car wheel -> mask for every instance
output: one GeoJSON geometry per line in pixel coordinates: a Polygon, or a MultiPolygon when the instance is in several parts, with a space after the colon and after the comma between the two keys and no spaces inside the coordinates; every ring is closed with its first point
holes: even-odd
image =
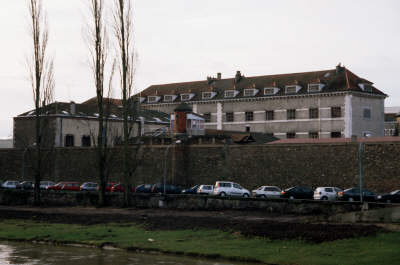
{"type": "Polygon", "coordinates": [[[221,192],[220,195],[221,197],[225,197],[226,195],[226,193],[225,192],[221,192]]]}
{"type": "Polygon", "coordinates": [[[322,200],[328,200],[328,197],[324,196],[323,198],[322,196],[322,200]]]}
{"type": "Polygon", "coordinates": [[[243,197],[248,198],[249,196],[249,194],[245,193],[244,192],[243,197]]]}
{"type": "Polygon", "coordinates": [[[290,196],[289,199],[293,200],[294,198],[294,196],[290,196]]]}
{"type": "Polygon", "coordinates": [[[354,200],[354,199],[350,197],[348,200],[349,202],[353,202],[354,200]]]}

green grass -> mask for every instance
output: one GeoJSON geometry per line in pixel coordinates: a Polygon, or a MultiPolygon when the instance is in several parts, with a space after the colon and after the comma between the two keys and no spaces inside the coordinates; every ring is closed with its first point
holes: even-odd
{"type": "Polygon", "coordinates": [[[12,240],[47,240],[61,242],[82,243],[86,244],[99,245],[106,242],[112,243],[121,248],[129,248],[158,249],[162,251],[179,252],[188,254],[192,253],[244,259],[255,259],[266,263],[281,264],[370,264],[400,264],[400,233],[396,232],[379,234],[373,237],[366,237],[354,239],[340,240],[318,244],[312,244],[296,240],[284,241],[273,241],[261,238],[248,238],[236,233],[230,233],[214,230],[148,231],[137,225],[131,224],[127,225],[113,224],[88,226],[42,223],[38,222],[15,220],[0,221],[0,238],[12,240]]]}

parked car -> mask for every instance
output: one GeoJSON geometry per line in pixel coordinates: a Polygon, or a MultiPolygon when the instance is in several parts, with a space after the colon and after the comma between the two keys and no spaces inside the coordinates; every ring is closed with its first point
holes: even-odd
{"type": "Polygon", "coordinates": [[[335,187],[319,187],[314,190],[314,200],[337,200],[337,193],[341,191],[342,191],[342,189],[335,187]]]}
{"type": "Polygon", "coordinates": [[[213,191],[213,185],[200,185],[198,189],[197,188],[197,192],[198,194],[207,195],[212,195],[213,191]]]}
{"type": "MultiPolygon", "coordinates": [[[[351,188],[347,189],[338,193],[338,199],[344,201],[360,201],[360,189],[358,188],[351,188]]],[[[374,193],[368,190],[364,189],[363,189],[362,193],[363,199],[363,201],[376,201],[377,197],[374,193]]]]}
{"type": "Polygon", "coordinates": [[[80,183],[78,182],[67,182],[62,186],[61,190],[76,191],[80,191],[80,183]]]}
{"type": "Polygon", "coordinates": [[[80,183],[78,182],[60,182],[56,184],[53,186],[51,186],[47,189],[52,190],[62,190],[79,191],[80,189],[80,183]]]}
{"type": "Polygon", "coordinates": [[[256,197],[267,198],[279,198],[281,194],[281,190],[279,187],[273,186],[262,186],[254,190],[252,190],[252,196],[256,197]]]}
{"type": "Polygon", "coordinates": [[[223,197],[224,196],[239,196],[248,197],[250,196],[250,192],[246,189],[242,187],[238,184],[233,182],[225,181],[217,181],[214,187],[213,192],[212,194],[215,195],[223,197]]]}
{"type": "Polygon", "coordinates": [[[66,182],[60,182],[58,183],[57,183],[48,187],[48,190],[61,190],[63,186],[66,182]]]}
{"type": "Polygon", "coordinates": [[[281,198],[298,199],[313,199],[314,192],[313,191],[313,190],[307,187],[303,187],[295,186],[296,187],[292,187],[288,188],[281,192],[281,198]]]}
{"type": "Polygon", "coordinates": [[[182,190],[182,194],[197,194],[197,190],[200,186],[201,185],[196,185],[192,187],[187,189],[182,190]]]}
{"type": "MultiPolygon", "coordinates": [[[[124,185],[120,183],[117,184],[116,183],[113,187],[112,185],[111,192],[124,192],[125,190],[124,185]]],[[[130,192],[135,192],[135,187],[131,185],[129,185],[129,188],[130,192]]]]}
{"type": "MultiPolygon", "coordinates": [[[[165,186],[165,193],[168,194],[179,194],[181,193],[181,189],[175,185],[167,184],[165,186]]],[[[151,192],[154,193],[164,193],[164,185],[159,183],[154,185],[153,186],[151,192]]]]}
{"type": "Polygon", "coordinates": [[[51,181],[40,181],[40,189],[45,190],[49,188],[51,186],[55,185],[55,183],[51,181]]]}
{"type": "Polygon", "coordinates": [[[97,183],[93,182],[87,182],[83,183],[80,187],[80,190],[83,191],[97,191],[98,185],[97,183]]]}
{"type": "Polygon", "coordinates": [[[16,187],[19,183],[18,181],[11,180],[7,180],[3,182],[1,186],[2,188],[9,189],[15,189],[16,187]]]}
{"type": "Polygon", "coordinates": [[[151,193],[153,185],[154,184],[140,184],[142,185],[137,186],[135,190],[136,193],[151,193]]]}
{"type": "Polygon", "coordinates": [[[16,185],[16,189],[27,190],[32,190],[34,188],[34,184],[33,181],[24,181],[22,182],[21,182],[16,185]]]}
{"type": "Polygon", "coordinates": [[[379,195],[378,194],[377,199],[379,202],[392,203],[400,203],[400,190],[394,190],[396,191],[392,191],[391,193],[379,195]]]}
{"type": "Polygon", "coordinates": [[[105,187],[106,192],[111,192],[112,187],[117,184],[119,183],[112,182],[108,182],[106,185],[106,189],[105,187]]]}

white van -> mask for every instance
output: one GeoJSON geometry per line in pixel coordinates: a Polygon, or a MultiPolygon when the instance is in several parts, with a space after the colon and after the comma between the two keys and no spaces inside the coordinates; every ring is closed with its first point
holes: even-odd
{"type": "Polygon", "coordinates": [[[314,194],[314,200],[337,200],[337,193],[341,191],[342,191],[342,189],[335,187],[319,187],[315,189],[314,194]]]}
{"type": "Polygon", "coordinates": [[[242,187],[238,184],[233,182],[223,181],[217,181],[214,187],[213,192],[212,194],[215,195],[223,197],[224,196],[236,196],[249,197],[250,195],[250,191],[242,187]]]}

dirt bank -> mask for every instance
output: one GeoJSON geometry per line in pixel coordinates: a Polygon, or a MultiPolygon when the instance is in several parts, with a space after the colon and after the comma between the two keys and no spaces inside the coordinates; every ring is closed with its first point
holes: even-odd
{"type": "Polygon", "coordinates": [[[271,239],[301,239],[317,243],[355,237],[373,235],[384,229],[371,225],[326,224],[308,223],[306,216],[274,215],[257,211],[185,211],[154,209],[144,209],[86,208],[79,207],[53,208],[12,207],[0,206],[0,221],[6,219],[27,219],[46,222],[87,225],[113,223],[119,223],[122,225],[128,223],[135,223],[143,225],[148,229],[153,230],[207,229],[217,229],[241,234],[247,236],[254,236],[267,237],[271,239]]]}

